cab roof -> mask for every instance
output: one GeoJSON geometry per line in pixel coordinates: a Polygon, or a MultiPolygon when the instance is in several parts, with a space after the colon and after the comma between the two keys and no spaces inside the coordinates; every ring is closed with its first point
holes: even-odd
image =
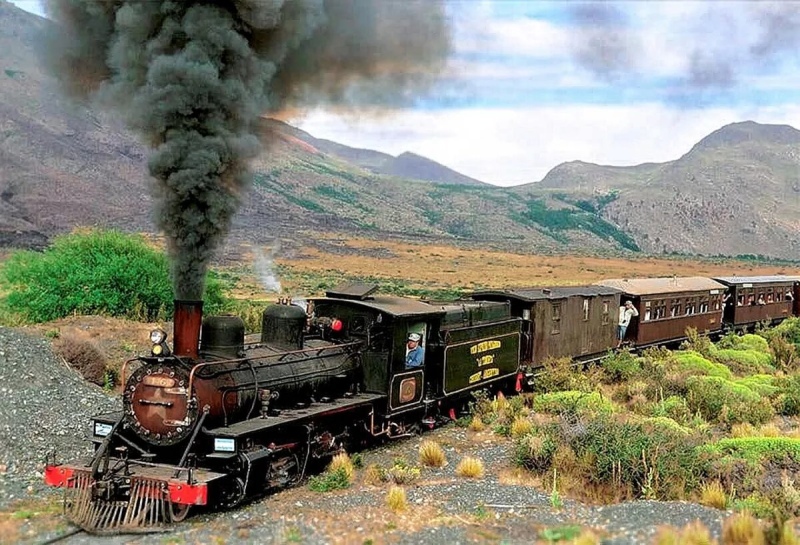
{"type": "Polygon", "coordinates": [[[387,295],[377,295],[360,299],[336,297],[328,297],[312,299],[315,303],[334,302],[356,307],[362,307],[381,312],[393,317],[414,317],[440,315],[444,314],[444,309],[419,300],[387,295]]]}

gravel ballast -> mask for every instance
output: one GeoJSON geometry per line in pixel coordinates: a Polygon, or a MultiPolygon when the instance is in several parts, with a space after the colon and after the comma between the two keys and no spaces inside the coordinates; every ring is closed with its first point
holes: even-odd
{"type": "Polygon", "coordinates": [[[0,507],[30,496],[43,488],[42,473],[46,455],[55,451],[59,461],[66,461],[91,453],[91,443],[86,440],[89,429],[89,420],[92,415],[115,410],[119,405],[119,400],[87,382],[53,353],[50,343],[46,339],[9,328],[0,328],[0,507]]]}

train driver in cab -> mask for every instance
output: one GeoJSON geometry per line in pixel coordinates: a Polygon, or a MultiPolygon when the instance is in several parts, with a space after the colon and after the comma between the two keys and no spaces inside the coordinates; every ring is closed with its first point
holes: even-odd
{"type": "Polygon", "coordinates": [[[407,345],[406,364],[406,368],[417,368],[422,367],[424,358],[424,348],[420,345],[421,335],[417,333],[410,333],[408,336],[407,345]]]}

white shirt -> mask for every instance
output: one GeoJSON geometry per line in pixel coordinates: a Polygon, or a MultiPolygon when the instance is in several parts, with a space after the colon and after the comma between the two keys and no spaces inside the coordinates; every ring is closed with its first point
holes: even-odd
{"type": "Polygon", "coordinates": [[[638,310],[634,307],[628,308],[625,306],[621,306],[620,309],[619,320],[618,324],[621,326],[628,326],[632,317],[639,316],[638,310]]]}

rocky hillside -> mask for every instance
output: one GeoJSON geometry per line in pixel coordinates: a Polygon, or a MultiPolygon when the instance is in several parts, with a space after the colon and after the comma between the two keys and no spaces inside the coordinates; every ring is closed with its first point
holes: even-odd
{"type": "MultiPolygon", "coordinates": [[[[752,254],[797,258],[800,241],[794,240],[800,201],[798,130],[746,123],[726,127],[704,139],[683,157],[669,163],[617,168],[577,162],[557,166],[539,183],[509,189],[491,186],[408,152],[397,157],[373,150],[358,149],[321,139],[276,120],[263,119],[260,130],[264,150],[254,162],[255,180],[234,220],[229,247],[283,240],[285,244],[315,243],[321,231],[382,237],[462,241],[515,250],[616,252],[628,251],[752,254]]],[[[151,196],[146,166],[147,150],[110,114],[71,103],[60,94],[58,83],[44,70],[36,49],[49,22],[0,0],[0,246],[41,246],[53,235],[85,224],[147,232],[153,230],[151,196]]]]}
{"type": "Polygon", "coordinates": [[[765,125],[748,121],[725,126],[704,138],[682,157],[664,164],[646,164],[629,167],[614,167],[575,162],[558,165],[539,183],[516,188],[521,194],[566,193],[573,199],[615,191],[617,198],[601,211],[601,216],[630,234],[645,251],[694,253],[715,255],[760,254],[797,259],[800,254],[800,241],[796,236],[800,219],[800,131],[785,125],[765,125]]]}

